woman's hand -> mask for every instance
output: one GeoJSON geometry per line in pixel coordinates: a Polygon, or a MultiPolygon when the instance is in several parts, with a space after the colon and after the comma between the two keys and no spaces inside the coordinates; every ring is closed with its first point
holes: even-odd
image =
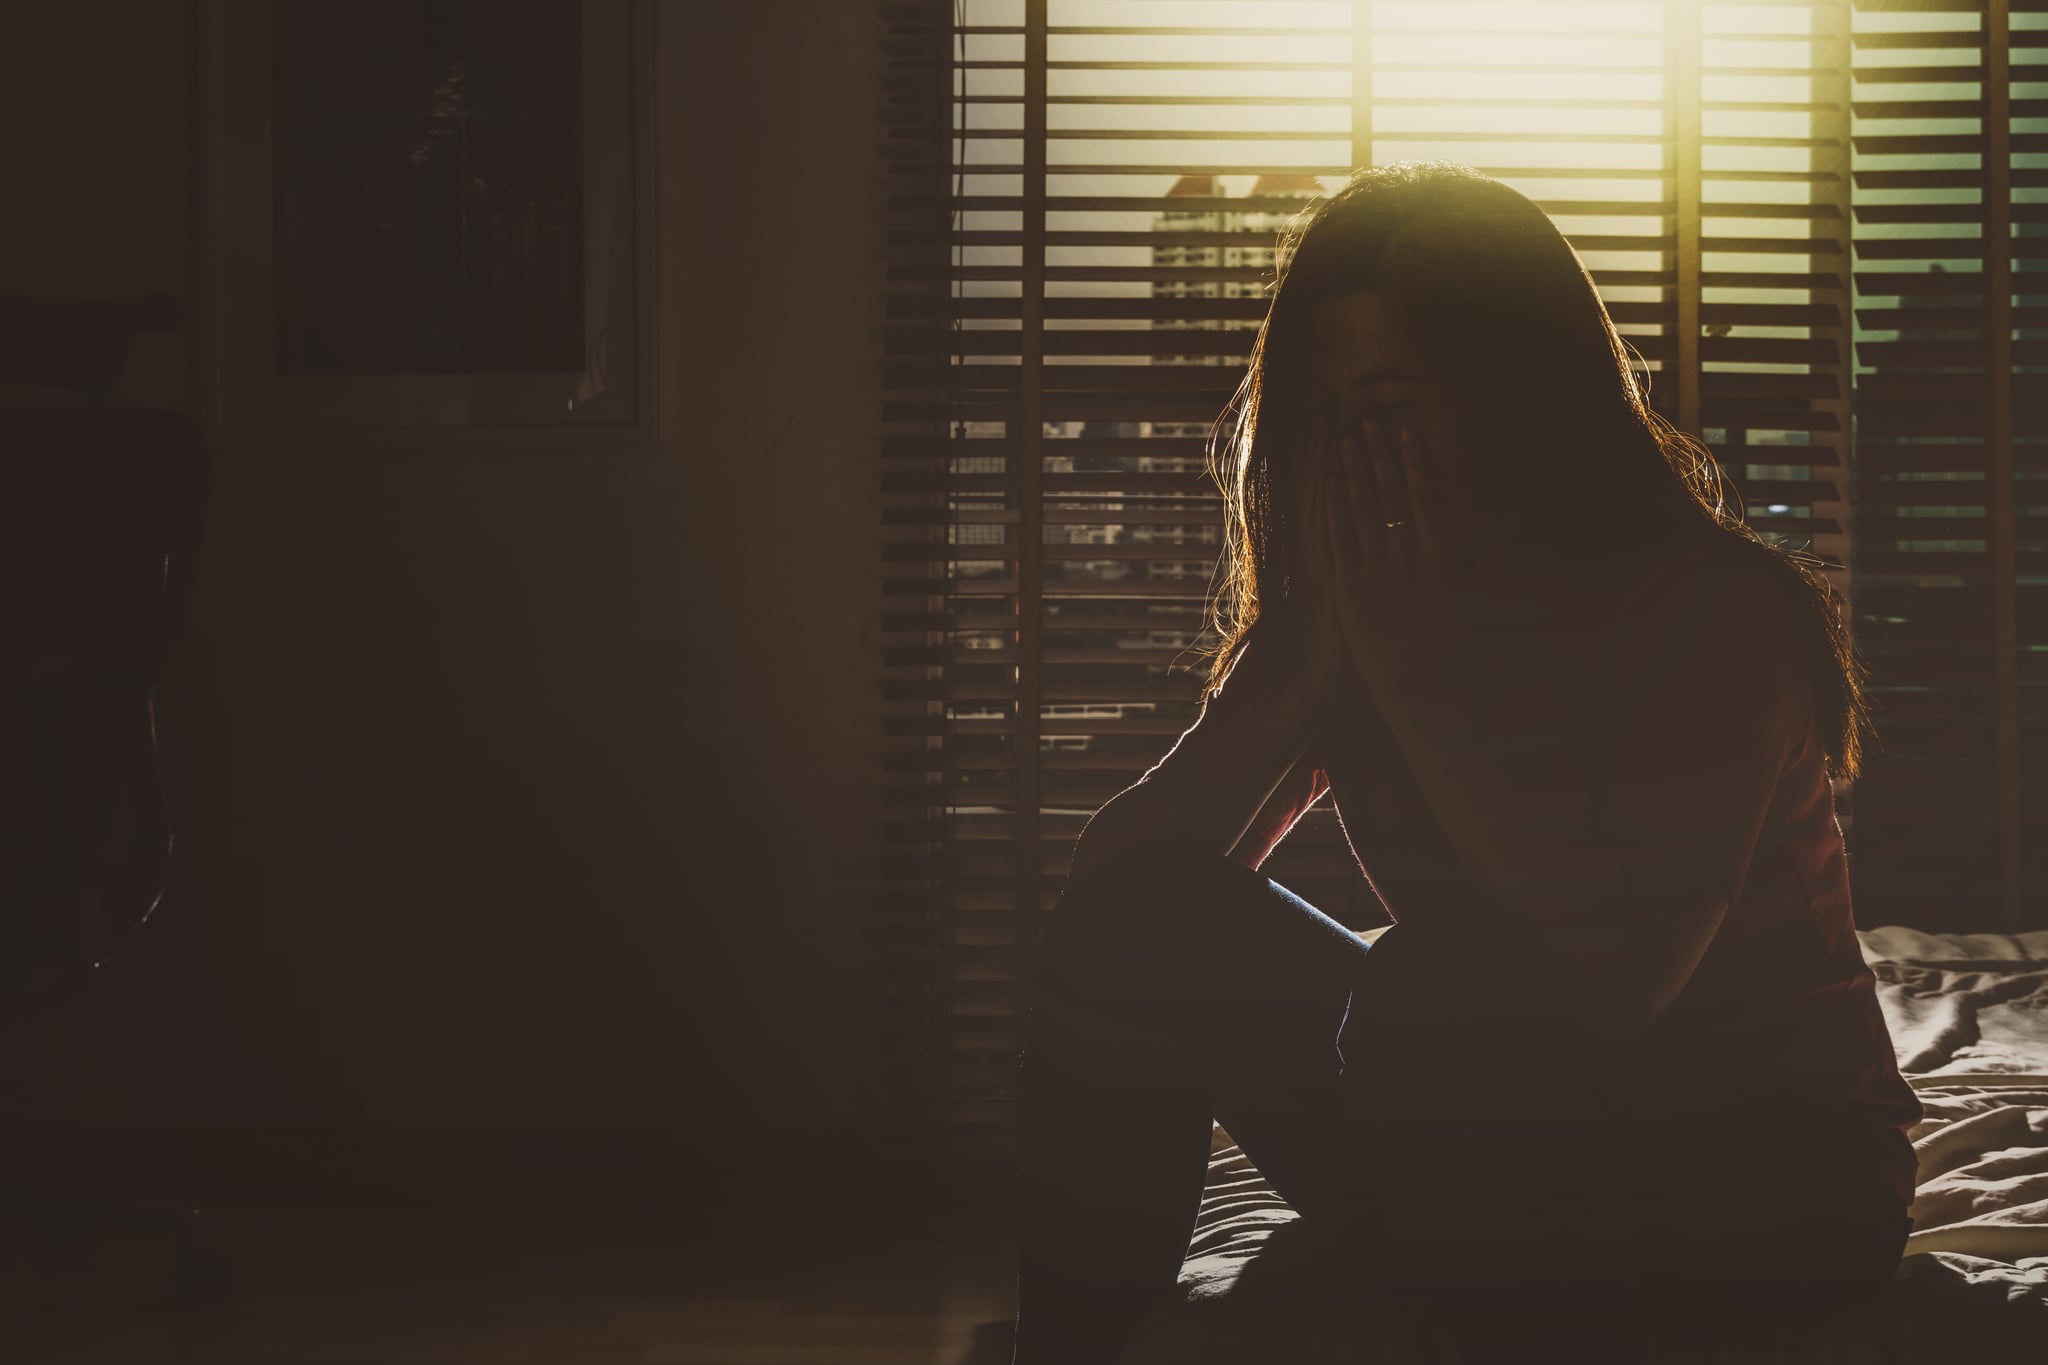
{"type": "Polygon", "coordinates": [[[1330,627],[1355,673],[1382,703],[1396,705],[1433,696],[1466,680],[1477,657],[1468,651],[1514,614],[1512,575],[1482,572],[1488,539],[1469,474],[1449,452],[1430,450],[1420,430],[1365,424],[1339,441],[1316,441],[1312,531],[1311,577],[1326,584],[1330,627]]]}
{"type": "Polygon", "coordinates": [[[1334,444],[1313,437],[1306,447],[1307,467],[1294,489],[1294,523],[1299,529],[1286,594],[1261,611],[1262,621],[1269,616],[1296,673],[1295,684],[1306,708],[1321,716],[1358,701],[1365,684],[1353,660],[1353,651],[1337,606],[1337,565],[1332,553],[1332,535],[1326,521],[1330,499],[1323,476],[1335,457],[1334,444]]]}

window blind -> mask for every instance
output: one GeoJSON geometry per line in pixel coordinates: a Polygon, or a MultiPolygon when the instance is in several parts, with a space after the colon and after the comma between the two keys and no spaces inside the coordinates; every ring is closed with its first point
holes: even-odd
{"type": "Polygon", "coordinates": [[[1855,629],[1870,663],[1881,749],[1858,784],[1854,895],[1862,923],[1911,922],[1957,930],[2038,922],[2043,880],[2042,824],[2048,805],[2043,769],[2044,587],[2042,496],[2048,281],[2015,300],[2016,271],[2041,271],[2048,235],[2048,30],[2042,0],[1923,0],[1912,5],[1856,0],[1853,25],[1856,354],[1855,629]]]}
{"type": "MultiPolygon", "coordinates": [[[[1653,406],[1712,448],[1753,527],[1823,556],[1848,600],[1853,497],[1871,504],[1850,460],[1878,440],[1856,423],[1851,376],[1890,378],[1882,321],[1865,313],[1867,258],[1850,254],[1876,191],[1865,185],[1870,61],[1883,7],[1832,0],[1723,4],[1707,0],[959,0],[897,11],[889,395],[885,452],[888,678],[884,917],[901,972],[906,1065],[966,1140],[1004,1141],[1036,935],[1087,816],[1156,761],[1196,716],[1223,509],[1204,462],[1204,442],[1235,388],[1266,305],[1277,233],[1289,217],[1360,164],[1438,157],[1475,165],[1536,199],[1578,249],[1649,376],[1653,406]]],[[[1264,868],[1355,927],[1384,921],[1325,801],[1299,824],[1264,868]]],[[[1888,843],[1906,818],[1889,794],[1943,732],[1901,707],[1886,732],[1876,823],[1888,843]]],[[[1856,619],[1898,614],[1884,579],[1856,619]]],[[[1909,627],[1889,666],[1930,658],[1909,627]]],[[[1853,840],[1859,800],[1837,793],[1853,840]]],[[[1989,608],[1970,618],[1988,640],[1989,608]]]]}

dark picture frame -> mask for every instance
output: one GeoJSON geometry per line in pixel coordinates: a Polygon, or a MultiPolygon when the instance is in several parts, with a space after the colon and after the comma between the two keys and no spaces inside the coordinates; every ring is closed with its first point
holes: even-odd
{"type": "Polygon", "coordinates": [[[208,388],[222,430],[441,433],[573,428],[643,436],[649,429],[653,332],[640,285],[651,277],[651,186],[646,185],[651,7],[643,0],[369,0],[344,7],[214,1],[207,7],[211,174],[215,382],[208,388]]]}

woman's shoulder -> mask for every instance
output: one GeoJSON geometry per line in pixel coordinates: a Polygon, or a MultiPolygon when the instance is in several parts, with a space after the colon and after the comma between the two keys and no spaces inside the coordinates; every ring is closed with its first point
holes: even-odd
{"type": "Polygon", "coordinates": [[[1723,531],[1717,534],[1718,571],[1702,577],[1703,611],[1737,638],[1759,649],[1798,654],[1805,619],[1811,614],[1810,588],[1796,566],[1770,545],[1741,534],[1723,531]]]}
{"type": "Polygon", "coordinates": [[[1658,619],[1680,623],[1689,618],[1724,626],[1738,621],[1754,621],[1761,627],[1776,627],[1792,618],[1787,579],[1793,570],[1771,546],[1739,533],[1714,526],[1687,538],[1661,565],[1652,594],[1658,619]]]}
{"type": "Polygon", "coordinates": [[[1629,623],[1629,636],[1642,663],[1721,681],[1760,669],[1773,675],[1801,670],[1802,646],[1800,607],[1790,590],[1795,571],[1769,546],[1735,532],[1714,528],[1668,558],[1656,583],[1645,590],[1629,623]]]}

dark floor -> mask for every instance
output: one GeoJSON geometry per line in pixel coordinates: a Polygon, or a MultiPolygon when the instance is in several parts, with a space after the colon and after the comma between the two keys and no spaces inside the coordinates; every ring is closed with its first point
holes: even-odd
{"type": "Polygon", "coordinates": [[[611,1365],[1007,1365],[1006,1331],[1013,1304],[1014,1257],[998,1236],[972,1231],[912,1234],[852,1223],[797,1239],[742,1241],[536,1224],[510,1215],[470,1211],[378,1213],[326,1209],[219,1215],[217,1238],[240,1270],[234,1294],[221,1309],[181,1309],[171,1293],[172,1239],[160,1233],[130,1230],[54,1240],[26,1226],[10,1226],[0,1250],[0,1360],[13,1365],[175,1365],[405,1362],[409,1365],[611,1365]]]}

